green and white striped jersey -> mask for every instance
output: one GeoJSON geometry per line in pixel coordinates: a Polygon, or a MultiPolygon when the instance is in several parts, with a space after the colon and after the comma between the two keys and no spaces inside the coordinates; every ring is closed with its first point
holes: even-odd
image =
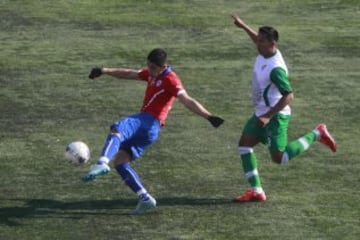
{"type": "MultiPolygon", "coordinates": [[[[269,58],[265,58],[261,55],[258,55],[255,62],[253,71],[252,88],[252,98],[255,108],[255,112],[256,116],[260,116],[264,114],[269,111],[271,107],[274,107],[284,94],[287,93],[292,92],[292,89],[288,79],[288,70],[284,60],[280,51],[277,50],[276,54],[269,58]]],[[[285,115],[291,115],[291,110],[289,104],[278,113],[285,115]]]]}

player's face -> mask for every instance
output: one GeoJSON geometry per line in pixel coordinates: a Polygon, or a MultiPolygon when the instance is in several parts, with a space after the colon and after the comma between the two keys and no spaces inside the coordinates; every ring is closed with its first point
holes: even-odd
{"type": "Polygon", "coordinates": [[[258,33],[257,41],[256,43],[259,54],[260,54],[265,57],[268,57],[273,55],[276,49],[276,45],[275,41],[271,41],[267,40],[265,36],[261,33],[258,33]]]}
{"type": "Polygon", "coordinates": [[[148,62],[147,65],[149,72],[150,76],[155,77],[159,76],[162,71],[163,71],[164,67],[157,66],[157,65],[151,62],[148,62]]]}

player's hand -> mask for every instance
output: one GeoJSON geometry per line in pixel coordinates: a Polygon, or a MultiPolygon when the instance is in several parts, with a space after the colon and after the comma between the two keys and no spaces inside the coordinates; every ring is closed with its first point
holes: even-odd
{"type": "Polygon", "coordinates": [[[257,122],[258,126],[262,128],[266,126],[270,121],[270,118],[266,116],[261,116],[257,118],[257,122]]]}
{"type": "Polygon", "coordinates": [[[246,25],[245,24],[240,18],[237,14],[233,13],[232,12],[231,17],[234,21],[234,23],[237,27],[242,28],[246,25]]]}
{"type": "Polygon", "coordinates": [[[224,123],[224,119],[221,118],[216,116],[209,116],[208,120],[212,125],[213,127],[218,128],[220,125],[224,123]]]}
{"type": "Polygon", "coordinates": [[[98,77],[102,75],[102,69],[97,67],[95,68],[93,68],[90,73],[89,76],[90,79],[93,79],[98,77]]]}

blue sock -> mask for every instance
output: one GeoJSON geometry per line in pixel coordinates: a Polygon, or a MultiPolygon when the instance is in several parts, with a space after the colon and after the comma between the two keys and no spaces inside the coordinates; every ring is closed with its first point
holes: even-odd
{"type": "Polygon", "coordinates": [[[141,182],[140,178],[136,172],[130,165],[129,163],[122,163],[124,164],[117,165],[116,168],[117,171],[124,181],[131,189],[131,190],[139,196],[139,198],[143,200],[143,201],[147,201],[149,199],[149,195],[146,190],[143,186],[141,182]]]}
{"type": "Polygon", "coordinates": [[[104,146],[101,153],[101,157],[97,164],[101,164],[105,163],[108,164],[119,150],[121,142],[120,140],[120,136],[119,134],[111,133],[111,135],[110,133],[105,141],[104,146]]]}

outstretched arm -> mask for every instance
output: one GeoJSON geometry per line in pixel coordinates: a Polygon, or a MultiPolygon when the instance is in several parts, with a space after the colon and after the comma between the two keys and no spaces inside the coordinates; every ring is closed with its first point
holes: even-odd
{"type": "Polygon", "coordinates": [[[238,27],[244,30],[249,36],[254,43],[258,42],[257,41],[257,32],[254,30],[243,21],[237,14],[233,13],[234,14],[231,14],[232,19],[234,20],[234,24],[238,27]]]}
{"type": "Polygon", "coordinates": [[[119,78],[124,79],[129,79],[140,80],[139,75],[138,77],[139,70],[123,68],[93,68],[90,73],[89,78],[93,79],[97,77],[99,77],[104,74],[119,78]]]}
{"type": "Polygon", "coordinates": [[[178,98],[182,104],[188,108],[190,110],[200,116],[206,119],[216,128],[220,126],[224,121],[222,118],[214,116],[203,106],[196,100],[188,95],[186,92],[184,92],[178,96],[178,98]]]}

